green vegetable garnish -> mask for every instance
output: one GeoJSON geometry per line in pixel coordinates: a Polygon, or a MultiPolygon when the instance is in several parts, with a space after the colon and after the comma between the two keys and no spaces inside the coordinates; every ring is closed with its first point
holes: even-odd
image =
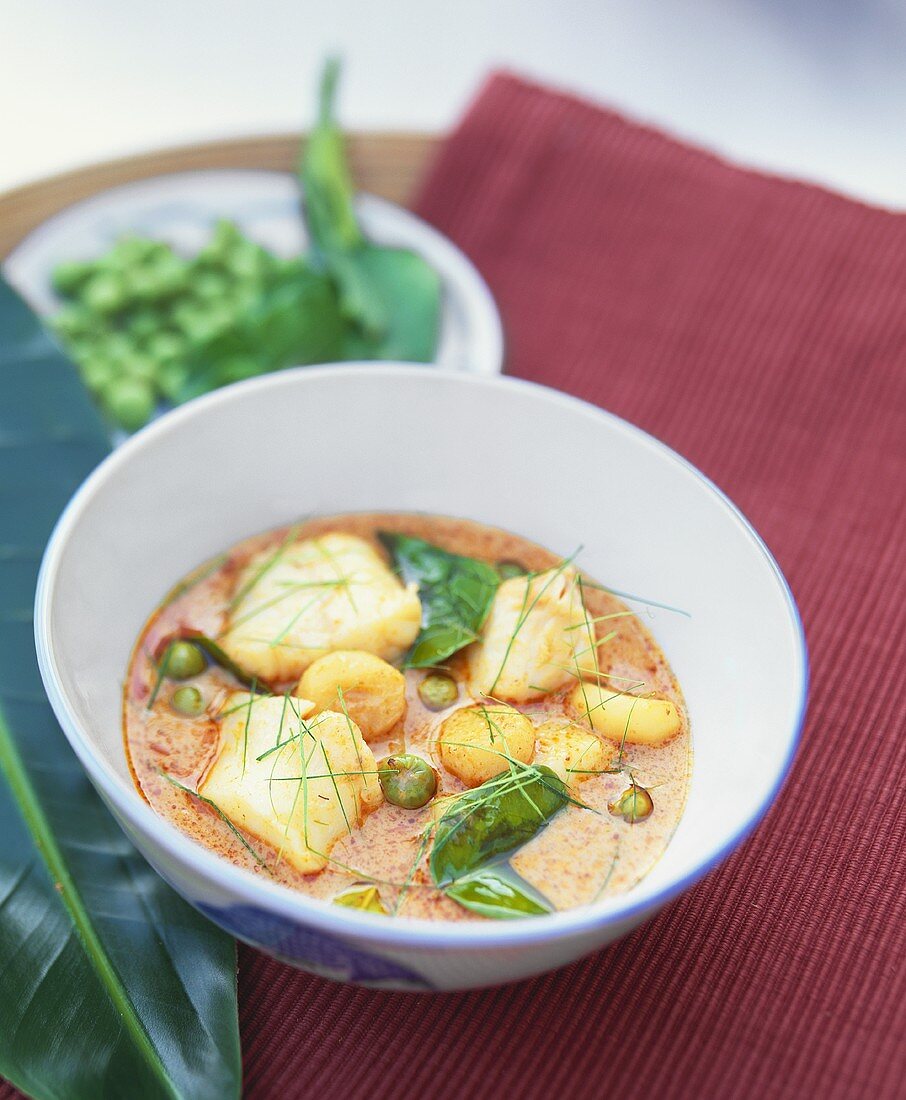
{"type": "Polygon", "coordinates": [[[552,770],[542,766],[520,766],[493,778],[455,799],[439,821],[429,862],[432,875],[437,886],[445,886],[469,875],[494,859],[512,851],[528,841],[561,809],[570,801],[566,786],[552,770]]]}
{"type": "Polygon", "coordinates": [[[417,582],[423,611],[422,627],[404,662],[406,667],[435,667],[459,650],[477,639],[500,581],[498,571],[487,563],[450,553],[421,539],[382,531],[379,535],[406,582],[417,582]]]}
{"type": "Polygon", "coordinates": [[[440,286],[436,272],[415,253],[376,245],[364,238],[355,213],[353,189],[340,132],[332,115],[339,67],[334,61],[326,66],[321,87],[319,116],[299,164],[311,253],[290,259],[280,258],[244,237],[235,225],[222,220],[207,245],[195,258],[180,257],[166,243],[125,235],[97,260],[61,263],[53,272],[53,286],[66,302],[51,323],[111,423],[132,432],[148,421],[160,402],[179,403],[223,385],[289,366],[354,359],[398,359],[429,362],[435,357],[439,326],[440,286]]]}
{"type": "Polygon", "coordinates": [[[317,252],[322,255],[343,253],[359,247],[364,241],[354,210],[354,189],[345,153],[342,133],[336,124],[334,116],[336,91],[340,70],[339,62],[333,57],[325,65],[321,78],[317,122],[300,154],[298,169],[303,185],[307,225],[317,252]]]}
{"type": "MultiPolygon", "coordinates": [[[[327,275],[311,270],[302,258],[269,279],[268,290],[250,301],[230,324],[223,325],[209,335],[200,350],[189,356],[181,384],[172,387],[172,399],[181,402],[227,384],[290,365],[342,360],[344,327],[339,313],[335,289],[327,275]]],[[[200,323],[189,317],[190,326],[200,323]]]]}
{"type": "Polygon", "coordinates": [[[388,911],[381,899],[377,888],[372,885],[362,885],[348,888],[333,898],[334,904],[364,911],[388,915],[388,911]]]}
{"type": "Polygon", "coordinates": [[[446,888],[445,893],[467,909],[493,919],[513,919],[551,913],[551,907],[509,877],[491,870],[484,870],[457,881],[446,888]]]}
{"type": "Polygon", "coordinates": [[[436,349],[441,285],[437,274],[422,258],[407,250],[386,248],[368,242],[362,234],[355,215],[353,187],[344,150],[343,137],[334,119],[334,104],[340,64],[335,60],[328,61],[321,82],[319,116],[299,163],[307,223],[317,263],[332,276],[338,289],[341,315],[350,322],[344,346],[345,358],[406,359],[425,363],[433,358],[436,349]]]}

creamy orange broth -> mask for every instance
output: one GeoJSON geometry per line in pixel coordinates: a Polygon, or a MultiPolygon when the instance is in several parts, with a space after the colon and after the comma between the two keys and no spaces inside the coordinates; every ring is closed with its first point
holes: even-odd
{"type": "MultiPolygon", "coordinates": [[[[177,586],[144,627],[133,654],[124,691],[124,727],[126,751],[136,786],[155,811],[197,841],[235,864],[324,900],[367,877],[382,881],[378,891],[389,910],[398,902],[399,885],[412,878],[396,915],[453,920],[482,920],[433,887],[425,853],[412,876],[419,840],[433,812],[430,805],[411,811],[383,802],[360,827],[334,845],[329,866],[317,874],[301,874],[256,837],[246,838],[267,866],[258,863],[211,807],[167,781],[161,771],[194,791],[217,751],[219,733],[215,716],[224,697],[238,686],[228,674],[213,664],[192,681],[208,701],[207,713],[195,719],[178,715],[168,703],[178,685],[164,679],[153,703],[148,705],[158,678],[154,658],[167,637],[188,629],[216,637],[223,628],[238,574],[253,555],[284,540],[288,527],[245,540],[177,586]],[[341,864],[362,874],[352,874],[340,868],[341,864]]],[[[623,772],[590,777],[578,787],[577,797],[598,814],[570,805],[509,859],[513,867],[560,910],[626,891],[647,873],[665,849],[684,809],[691,767],[691,736],[685,716],[680,735],[661,746],[626,745],[622,757],[623,772]],[[655,810],[646,820],[628,824],[607,808],[628,787],[626,768],[652,795],[655,810]]],[[[414,535],[456,553],[493,562],[513,560],[532,572],[560,565],[558,556],[516,535],[466,520],[425,515],[376,513],[321,517],[297,526],[300,539],[335,531],[358,535],[379,547],[376,529],[414,535]]],[[[598,637],[615,630],[616,636],[599,648],[600,668],[618,684],[644,681],[644,690],[674,701],[685,715],[681,690],[664,656],[637,614],[599,623],[598,637]]],[[[424,708],[416,690],[426,671],[406,671],[408,713],[388,739],[370,743],[376,759],[404,749],[429,759],[439,774],[438,796],[467,789],[441,767],[434,743],[441,721],[456,708],[473,702],[466,688],[462,654],[447,664],[460,686],[459,700],[444,712],[424,708]]],[[[519,708],[537,723],[565,714],[565,690],[519,708]]],[[[609,593],[585,587],[585,603],[594,617],[627,609],[609,593]]]]}

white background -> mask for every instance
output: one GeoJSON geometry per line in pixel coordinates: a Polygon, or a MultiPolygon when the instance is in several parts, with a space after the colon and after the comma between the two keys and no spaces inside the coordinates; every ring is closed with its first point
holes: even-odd
{"type": "Polygon", "coordinates": [[[370,0],[0,0],[0,189],[103,158],[204,139],[298,129],[310,118],[319,60],[330,50],[340,50],[347,61],[341,108],[346,126],[443,130],[455,122],[490,67],[504,65],[590,96],[750,164],[800,175],[870,200],[906,209],[906,0],[370,0]]]}

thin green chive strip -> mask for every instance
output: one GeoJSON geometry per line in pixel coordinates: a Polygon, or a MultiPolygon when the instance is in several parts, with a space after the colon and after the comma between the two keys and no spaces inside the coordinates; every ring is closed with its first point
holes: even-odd
{"type": "Polygon", "coordinates": [[[594,582],[586,581],[584,586],[625,599],[640,603],[650,607],[654,607],[692,619],[692,613],[668,604],[648,599],[594,582]]]}
{"type": "Polygon", "coordinates": [[[238,828],[213,800],[182,784],[160,768],[157,768],[158,773],[173,786],[199,800],[210,807],[227,826],[243,846],[261,867],[270,873],[270,869],[260,855],[251,846],[238,828]]]}
{"type": "MultiPolygon", "coordinates": [[[[582,629],[586,629],[588,625],[595,625],[601,622],[624,617],[637,617],[637,613],[630,610],[610,613],[594,617],[586,617],[582,622],[571,624],[563,629],[565,632],[569,632],[582,629]]],[[[580,587],[591,587],[587,582],[583,582],[580,577],[580,587]]]]}
{"type": "Polygon", "coordinates": [[[161,661],[157,668],[157,678],[152,693],[146,706],[146,710],[150,710],[154,703],[158,695],[168,668],[170,656],[170,645],[168,644],[161,661]]]}
{"type": "Polygon", "coordinates": [[[336,587],[347,582],[328,580],[312,581],[295,582],[283,592],[257,605],[248,612],[229,624],[229,628],[221,633],[220,637],[233,632],[236,628],[299,591],[314,588],[327,588],[336,587]]]}
{"type": "Polygon", "coordinates": [[[253,575],[234,595],[229,605],[230,610],[239,604],[245,596],[249,594],[281,558],[290,544],[295,541],[303,522],[299,521],[289,528],[286,535],[270,557],[263,562],[253,575]]]}
{"type": "Polygon", "coordinates": [[[253,678],[251,688],[251,692],[248,702],[243,734],[243,757],[241,774],[241,778],[245,777],[247,761],[248,740],[252,706],[258,679],[253,678]]]}

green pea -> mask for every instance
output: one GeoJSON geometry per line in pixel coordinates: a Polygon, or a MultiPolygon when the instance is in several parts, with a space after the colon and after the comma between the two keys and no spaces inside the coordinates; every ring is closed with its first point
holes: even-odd
{"type": "Polygon", "coordinates": [[[158,282],[154,270],[149,266],[141,266],[127,271],[124,276],[126,286],[130,295],[139,301],[151,302],[158,294],[158,282]]]}
{"type": "Polygon", "coordinates": [[[236,320],[235,311],[232,305],[225,301],[208,304],[206,307],[206,311],[209,323],[219,329],[225,328],[234,324],[236,320]]]}
{"type": "Polygon", "coordinates": [[[184,342],[178,336],[166,331],[160,331],[150,336],[146,344],[146,353],[160,365],[171,363],[178,359],[184,349],[184,342]]]}
{"type": "Polygon", "coordinates": [[[241,233],[235,223],[222,219],[216,225],[210,241],[203,251],[200,256],[209,262],[222,260],[230,253],[233,248],[243,240],[241,233]]]}
{"type": "Polygon", "coordinates": [[[136,351],[137,345],[125,332],[111,332],[98,341],[99,347],[109,359],[119,366],[136,351]]]}
{"type": "Polygon", "coordinates": [[[56,265],[52,274],[52,282],[55,289],[60,293],[66,295],[73,295],[84,285],[94,272],[94,265],[89,262],[67,262],[56,265]]]}
{"type": "Polygon", "coordinates": [[[433,768],[422,758],[413,754],[401,754],[385,758],[378,766],[380,783],[385,797],[391,804],[409,809],[420,808],[430,801],[436,792],[437,778],[433,768]]]}
{"type": "Polygon", "coordinates": [[[168,253],[156,261],[153,268],[153,280],[157,296],[165,297],[185,289],[189,281],[189,267],[184,261],[172,253],[168,253]]]}
{"type": "Polygon", "coordinates": [[[644,820],[653,812],[654,804],[649,792],[633,782],[632,786],[623,792],[618,799],[608,805],[609,810],[614,816],[621,817],[630,825],[644,820]]]}
{"type": "Polygon", "coordinates": [[[231,320],[231,316],[225,316],[207,307],[185,302],[176,307],[173,312],[173,318],[188,342],[196,346],[205,343],[218,333],[231,320]]]}
{"type": "Polygon", "coordinates": [[[202,272],[192,279],[192,289],[199,298],[210,301],[223,299],[229,284],[227,277],[214,272],[202,272]]]}
{"type": "Polygon", "coordinates": [[[525,575],[526,571],[524,567],[516,561],[510,560],[504,560],[497,563],[497,568],[498,572],[503,580],[525,575]]]}
{"type": "Polygon", "coordinates": [[[163,658],[163,665],[169,678],[177,680],[186,680],[199,674],[205,669],[207,662],[203,652],[200,647],[189,641],[181,640],[170,643],[163,658]]]}
{"type": "Polygon", "coordinates": [[[64,341],[66,349],[71,359],[74,360],[81,370],[85,363],[91,360],[94,356],[94,341],[90,338],[85,338],[82,337],[69,339],[64,341]]]}
{"type": "Polygon", "coordinates": [[[136,431],[147,423],[154,411],[155,401],[153,390],[148,381],[130,377],[120,377],[114,379],[104,387],[101,396],[102,405],[112,421],[127,431],[136,431]]]}
{"type": "Polygon", "coordinates": [[[128,235],[121,237],[101,260],[109,269],[125,271],[135,268],[162,254],[169,252],[169,247],[161,242],[146,238],[128,235]]]}
{"type": "Polygon", "coordinates": [[[106,314],[115,312],[123,307],[129,298],[122,278],[111,272],[99,272],[91,277],[85,285],[83,293],[84,302],[91,309],[97,312],[106,314]]]}
{"type": "Polygon", "coordinates": [[[151,383],[153,383],[157,372],[156,365],[150,357],[142,353],[134,352],[124,358],[122,364],[122,371],[127,377],[134,378],[151,383]]]}
{"type": "Polygon", "coordinates": [[[204,697],[199,689],[193,686],[182,686],[174,691],[170,700],[171,706],[176,712],[189,717],[196,717],[204,711],[205,707],[204,697]]]}
{"type": "Polygon", "coordinates": [[[79,305],[70,305],[63,309],[51,321],[53,329],[65,339],[70,339],[91,334],[95,330],[98,320],[90,311],[79,305]]]}
{"type": "Polygon", "coordinates": [[[436,711],[442,710],[451,705],[457,700],[459,692],[457,682],[451,677],[444,674],[433,673],[426,676],[418,686],[418,693],[423,703],[428,709],[436,711]]]}
{"type": "Polygon", "coordinates": [[[264,266],[263,253],[261,249],[252,242],[244,239],[233,250],[228,261],[228,270],[234,275],[240,278],[247,277],[255,278],[262,273],[264,266]]]}
{"type": "Polygon", "coordinates": [[[85,383],[92,392],[96,394],[100,393],[109,385],[116,375],[116,367],[106,359],[102,357],[92,355],[83,357],[79,355],[81,375],[85,383]]]}
{"type": "Polygon", "coordinates": [[[157,385],[164,396],[175,403],[179,401],[182,395],[182,391],[189,377],[189,369],[182,364],[169,362],[160,365],[157,375],[157,385]]]}
{"type": "Polygon", "coordinates": [[[136,310],[130,317],[128,323],[128,330],[131,336],[140,339],[152,338],[157,332],[161,325],[161,319],[153,308],[146,307],[136,310]]]}

